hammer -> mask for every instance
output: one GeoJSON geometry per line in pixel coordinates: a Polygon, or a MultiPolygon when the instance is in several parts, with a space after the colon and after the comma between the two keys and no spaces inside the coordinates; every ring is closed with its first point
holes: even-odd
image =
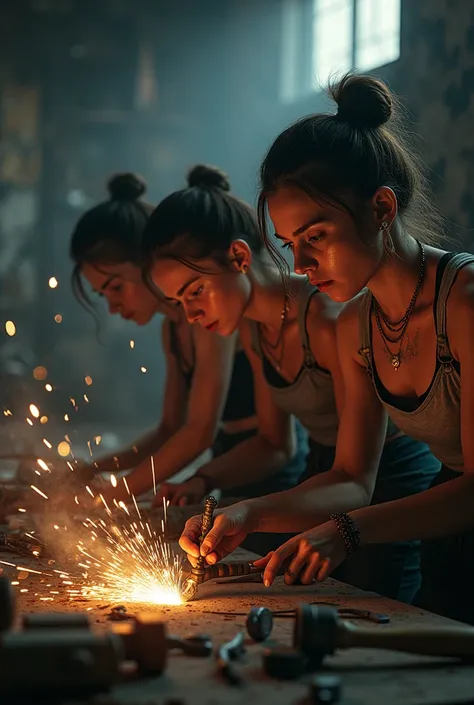
{"type": "Polygon", "coordinates": [[[468,659],[474,658],[474,629],[469,627],[453,626],[424,628],[394,627],[381,629],[361,628],[341,619],[336,610],[326,606],[302,605],[297,610],[293,642],[294,647],[305,654],[310,660],[313,667],[320,666],[326,655],[332,655],[337,649],[358,648],[371,648],[392,650],[424,655],[468,659]]]}

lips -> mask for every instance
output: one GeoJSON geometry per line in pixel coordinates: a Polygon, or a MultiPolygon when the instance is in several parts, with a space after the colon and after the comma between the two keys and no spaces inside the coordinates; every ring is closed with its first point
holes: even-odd
{"type": "Polygon", "coordinates": [[[215,332],[217,330],[218,326],[218,321],[216,321],[204,327],[209,331],[211,332],[215,332]]]}
{"type": "Polygon", "coordinates": [[[317,280],[309,275],[309,280],[312,285],[317,287],[320,291],[324,291],[328,288],[334,283],[333,280],[317,280]]]}

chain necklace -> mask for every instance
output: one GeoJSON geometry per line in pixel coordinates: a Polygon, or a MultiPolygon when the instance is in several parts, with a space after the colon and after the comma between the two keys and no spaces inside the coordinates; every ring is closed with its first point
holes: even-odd
{"type": "Polygon", "coordinates": [[[277,372],[280,372],[284,349],[284,345],[283,330],[289,308],[287,298],[287,294],[285,293],[283,306],[280,318],[281,321],[277,339],[275,343],[270,343],[262,334],[261,323],[258,324],[260,343],[265,348],[275,364],[277,372]],[[280,354],[278,358],[272,351],[276,351],[281,344],[280,354]]]}
{"type": "Polygon", "coordinates": [[[390,321],[379,305],[374,296],[372,298],[372,307],[374,311],[375,321],[379,332],[385,347],[391,359],[391,363],[394,371],[398,371],[402,360],[402,346],[409,322],[424,279],[425,267],[425,250],[423,244],[417,241],[421,254],[421,259],[420,272],[415,290],[404,315],[399,320],[394,322],[390,321]],[[397,353],[392,352],[389,346],[399,343],[399,348],[397,353]],[[389,332],[385,332],[382,325],[382,320],[385,325],[389,332]]]}

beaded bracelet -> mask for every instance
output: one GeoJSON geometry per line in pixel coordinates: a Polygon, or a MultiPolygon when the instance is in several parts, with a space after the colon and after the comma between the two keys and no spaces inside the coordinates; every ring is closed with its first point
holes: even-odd
{"type": "Polygon", "coordinates": [[[351,517],[345,513],[335,513],[329,516],[331,520],[333,520],[344,541],[346,548],[348,557],[351,557],[358,549],[360,542],[360,533],[351,517]]]}

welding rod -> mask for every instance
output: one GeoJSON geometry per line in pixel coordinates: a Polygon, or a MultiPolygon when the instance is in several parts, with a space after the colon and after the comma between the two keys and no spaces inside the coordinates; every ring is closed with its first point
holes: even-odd
{"type": "MultiPolygon", "coordinates": [[[[205,557],[200,555],[197,559],[196,565],[191,570],[190,575],[184,586],[182,593],[185,599],[192,599],[196,593],[198,585],[202,583],[205,576],[206,568],[205,557]]],[[[202,520],[201,529],[201,533],[197,542],[200,547],[213,525],[213,517],[214,511],[217,505],[217,500],[212,495],[205,499],[205,505],[202,520]]]]}

